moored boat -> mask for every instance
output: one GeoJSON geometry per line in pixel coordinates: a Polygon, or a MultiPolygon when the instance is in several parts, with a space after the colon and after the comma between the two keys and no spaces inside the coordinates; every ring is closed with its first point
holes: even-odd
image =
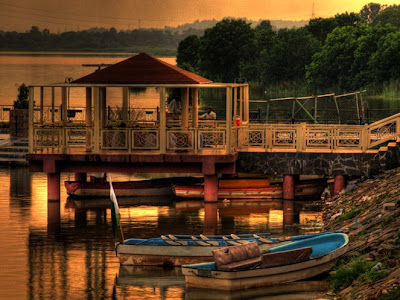
{"type": "MultiPolygon", "coordinates": [[[[151,196],[160,196],[173,195],[172,186],[174,184],[190,183],[191,184],[202,182],[204,178],[198,177],[172,177],[168,178],[151,179],[130,181],[117,182],[113,182],[113,185],[115,192],[118,197],[151,196]]],[[[95,178],[89,182],[71,181],[65,181],[66,192],[71,196],[86,197],[109,197],[110,193],[110,188],[109,183],[101,178],[95,178]]]]}
{"type": "MultiPolygon", "coordinates": [[[[257,251],[252,252],[256,254],[250,256],[251,251],[246,250],[240,259],[234,256],[244,252],[240,249],[235,249],[246,247],[246,245],[238,246],[230,249],[226,248],[221,250],[225,256],[221,258],[216,257],[216,262],[187,265],[182,266],[182,272],[185,276],[186,286],[189,287],[225,290],[238,290],[291,282],[306,279],[317,275],[329,270],[334,264],[335,259],[344,254],[348,248],[348,235],[341,233],[330,233],[299,240],[289,243],[271,248],[266,254],[261,255],[257,255],[257,251]]],[[[254,243],[250,246],[253,247],[254,243]]]]}
{"type": "Polygon", "coordinates": [[[268,233],[257,233],[255,234],[227,235],[192,235],[167,235],[156,238],[146,239],[128,239],[116,244],[116,253],[119,258],[122,265],[147,265],[170,266],[179,266],[185,264],[204,262],[210,262],[213,260],[212,251],[216,249],[243,244],[256,241],[259,245],[260,251],[266,251],[274,246],[292,242],[320,235],[324,235],[328,233],[321,233],[304,235],[282,238],[270,238],[268,233]]]}
{"type": "MultiPolygon", "coordinates": [[[[221,199],[282,199],[283,195],[283,189],[281,183],[268,186],[260,186],[258,187],[254,186],[246,187],[248,186],[236,187],[227,187],[219,185],[218,192],[218,198],[221,199]]],[[[302,199],[317,197],[319,198],[325,187],[326,181],[324,180],[310,180],[306,181],[302,181],[295,185],[295,197],[302,199]]],[[[187,186],[173,185],[173,191],[176,196],[182,198],[204,198],[204,186],[198,185],[187,186]]]]}

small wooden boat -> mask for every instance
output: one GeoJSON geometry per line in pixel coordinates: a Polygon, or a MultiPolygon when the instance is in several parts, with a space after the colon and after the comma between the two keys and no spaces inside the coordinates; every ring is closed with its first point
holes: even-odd
{"type": "MultiPolygon", "coordinates": [[[[202,177],[172,177],[170,178],[166,178],[118,182],[113,182],[113,187],[117,197],[148,196],[160,196],[173,195],[172,186],[174,184],[188,183],[193,184],[204,181],[202,177]]],[[[90,182],[70,181],[65,181],[65,188],[69,196],[90,197],[109,197],[110,193],[110,187],[108,182],[101,178],[93,178],[90,182]]]]}
{"type": "MultiPolygon", "coordinates": [[[[282,184],[277,184],[269,186],[261,186],[257,187],[253,186],[248,187],[243,185],[242,187],[224,187],[225,185],[220,184],[218,190],[218,198],[221,199],[282,199],[283,195],[282,184]]],[[[320,197],[325,187],[326,181],[324,180],[310,180],[301,182],[295,185],[295,197],[301,199],[320,197]]],[[[186,198],[204,198],[204,186],[199,185],[185,186],[173,185],[173,192],[177,197],[186,198]]]]}
{"type": "Polygon", "coordinates": [[[327,233],[321,233],[304,235],[282,238],[269,238],[267,233],[258,233],[254,234],[224,235],[192,235],[167,235],[156,238],[146,239],[140,239],[132,238],[116,244],[116,253],[119,258],[122,265],[173,266],[179,266],[185,264],[213,261],[212,252],[213,250],[229,246],[244,244],[255,241],[258,243],[261,251],[265,251],[279,244],[290,243],[294,241],[308,238],[327,233]]]}
{"type": "Polygon", "coordinates": [[[330,233],[299,240],[289,243],[271,248],[267,253],[260,256],[258,251],[253,251],[238,249],[243,247],[253,248],[258,245],[253,243],[219,250],[225,257],[214,255],[216,262],[212,263],[205,263],[182,266],[182,272],[185,276],[186,286],[189,287],[226,290],[238,290],[285,283],[306,279],[317,275],[329,270],[334,264],[335,259],[344,254],[348,248],[348,235],[341,233],[330,233]],[[239,260],[237,257],[239,253],[239,260]]]}

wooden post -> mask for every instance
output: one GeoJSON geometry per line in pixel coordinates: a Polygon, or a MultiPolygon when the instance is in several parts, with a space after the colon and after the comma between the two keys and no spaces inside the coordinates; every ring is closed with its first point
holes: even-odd
{"type": "Polygon", "coordinates": [[[91,130],[93,125],[92,114],[92,88],[88,87],[86,87],[86,100],[85,119],[86,129],[89,130],[86,134],[86,148],[87,150],[91,150],[92,146],[92,141],[91,130]]]}
{"type": "Polygon", "coordinates": [[[181,127],[184,128],[188,128],[189,120],[189,93],[188,88],[182,88],[181,91],[181,119],[182,117],[181,123],[181,127]]]}
{"type": "Polygon", "coordinates": [[[56,173],[47,173],[47,195],[48,201],[59,201],[60,199],[60,173],[58,172],[56,173]]]}
{"type": "Polygon", "coordinates": [[[240,95],[240,89],[241,89],[240,87],[236,87],[235,89],[234,87],[233,99],[234,97],[233,104],[233,119],[236,119],[237,115],[237,100],[238,90],[240,95]]]}
{"type": "Polygon", "coordinates": [[[101,128],[104,128],[107,124],[108,119],[107,116],[107,108],[106,93],[106,89],[105,87],[101,87],[100,90],[100,98],[101,102],[100,109],[100,123],[101,128]]]}
{"type": "Polygon", "coordinates": [[[359,124],[361,124],[360,113],[359,108],[358,97],[358,93],[355,94],[355,99],[357,112],[357,116],[359,124]]]}
{"type": "Polygon", "coordinates": [[[244,121],[243,116],[243,104],[244,92],[244,88],[245,90],[244,85],[241,89],[240,93],[239,110],[239,115],[242,123],[244,121]]]}
{"type": "Polygon", "coordinates": [[[249,121],[249,88],[247,84],[244,89],[245,89],[244,99],[245,101],[244,105],[245,109],[245,117],[244,117],[246,121],[247,124],[249,121]]]}
{"type": "Polygon", "coordinates": [[[44,121],[44,87],[40,87],[40,124],[43,125],[44,121]]]}
{"type": "Polygon", "coordinates": [[[100,96],[100,92],[98,87],[94,87],[94,116],[93,133],[94,147],[94,151],[96,154],[99,153],[100,149],[100,103],[101,105],[100,96]]]}
{"type": "Polygon", "coordinates": [[[62,101],[62,112],[61,110],[62,116],[62,122],[64,126],[66,126],[68,121],[68,116],[67,111],[68,113],[67,100],[67,89],[66,87],[62,87],[61,89],[62,101]]]}
{"type": "Polygon", "coordinates": [[[55,89],[53,86],[51,89],[52,92],[51,97],[51,121],[53,125],[55,121],[55,89]]]}
{"type": "Polygon", "coordinates": [[[337,99],[335,95],[333,95],[333,97],[335,104],[338,115],[338,123],[341,124],[341,119],[339,107],[337,101],[337,99]]]}
{"type": "Polygon", "coordinates": [[[29,89],[29,132],[28,136],[29,144],[29,153],[32,153],[34,150],[34,87],[30,86],[29,89]]]}
{"type": "Polygon", "coordinates": [[[232,133],[232,87],[227,87],[226,90],[226,154],[231,154],[232,133]]]}
{"type": "Polygon", "coordinates": [[[130,93],[129,92],[129,88],[127,87],[123,87],[123,95],[122,112],[122,121],[125,123],[129,122],[128,121],[128,116],[129,104],[128,106],[129,101],[129,97],[130,93]]]}
{"type": "Polygon", "coordinates": [[[166,131],[166,114],[165,93],[165,88],[161,87],[159,88],[160,114],[160,119],[159,117],[160,122],[159,127],[160,147],[160,154],[165,154],[166,152],[166,141],[167,136],[166,131]]]}
{"type": "Polygon", "coordinates": [[[362,92],[360,92],[360,96],[361,108],[361,112],[362,124],[364,124],[366,119],[365,113],[365,109],[363,97],[362,92]]]}
{"type": "Polygon", "coordinates": [[[192,126],[193,128],[197,128],[198,126],[198,101],[199,89],[197,88],[193,88],[192,91],[192,115],[193,113],[192,120],[192,126]]]}

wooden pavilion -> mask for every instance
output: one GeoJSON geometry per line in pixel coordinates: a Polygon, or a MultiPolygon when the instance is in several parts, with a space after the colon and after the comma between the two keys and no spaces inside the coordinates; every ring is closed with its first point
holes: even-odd
{"type": "Polygon", "coordinates": [[[27,157],[31,171],[47,172],[48,176],[48,199],[59,199],[60,187],[60,172],[75,172],[77,179],[86,180],[86,172],[109,172],[200,173],[204,174],[206,187],[211,184],[211,194],[206,192],[205,199],[216,201],[217,175],[223,173],[234,174],[237,153],[234,148],[233,133],[233,116],[239,115],[243,124],[249,121],[248,83],[216,83],[146,54],[142,53],[78,79],[58,84],[30,85],[29,128],[29,153],[27,157]],[[151,122],[141,119],[132,120],[129,113],[130,89],[154,88],[158,91],[159,101],[156,116],[151,122]],[[222,89],[225,94],[226,115],[212,121],[199,121],[198,115],[199,105],[199,89],[222,89]],[[167,99],[169,89],[180,89],[182,109],[178,120],[168,120],[167,99]],[[108,115],[108,89],[120,89],[122,111],[117,119],[111,120],[108,115]],[[80,112],[83,116],[78,122],[74,118],[76,110],[71,109],[73,89],[83,89],[86,96],[85,108],[80,112]],[[44,97],[51,91],[51,105],[46,108],[44,104],[44,97]],[[56,95],[60,95],[60,106],[57,102],[56,95]],[[34,97],[39,89],[39,98],[34,97]]]}

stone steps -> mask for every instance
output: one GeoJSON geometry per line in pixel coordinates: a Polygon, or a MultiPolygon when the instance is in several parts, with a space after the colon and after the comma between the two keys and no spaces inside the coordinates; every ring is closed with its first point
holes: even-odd
{"type": "Polygon", "coordinates": [[[28,152],[28,142],[26,139],[18,140],[5,139],[0,142],[0,164],[7,165],[27,165],[26,156],[28,152]]]}

